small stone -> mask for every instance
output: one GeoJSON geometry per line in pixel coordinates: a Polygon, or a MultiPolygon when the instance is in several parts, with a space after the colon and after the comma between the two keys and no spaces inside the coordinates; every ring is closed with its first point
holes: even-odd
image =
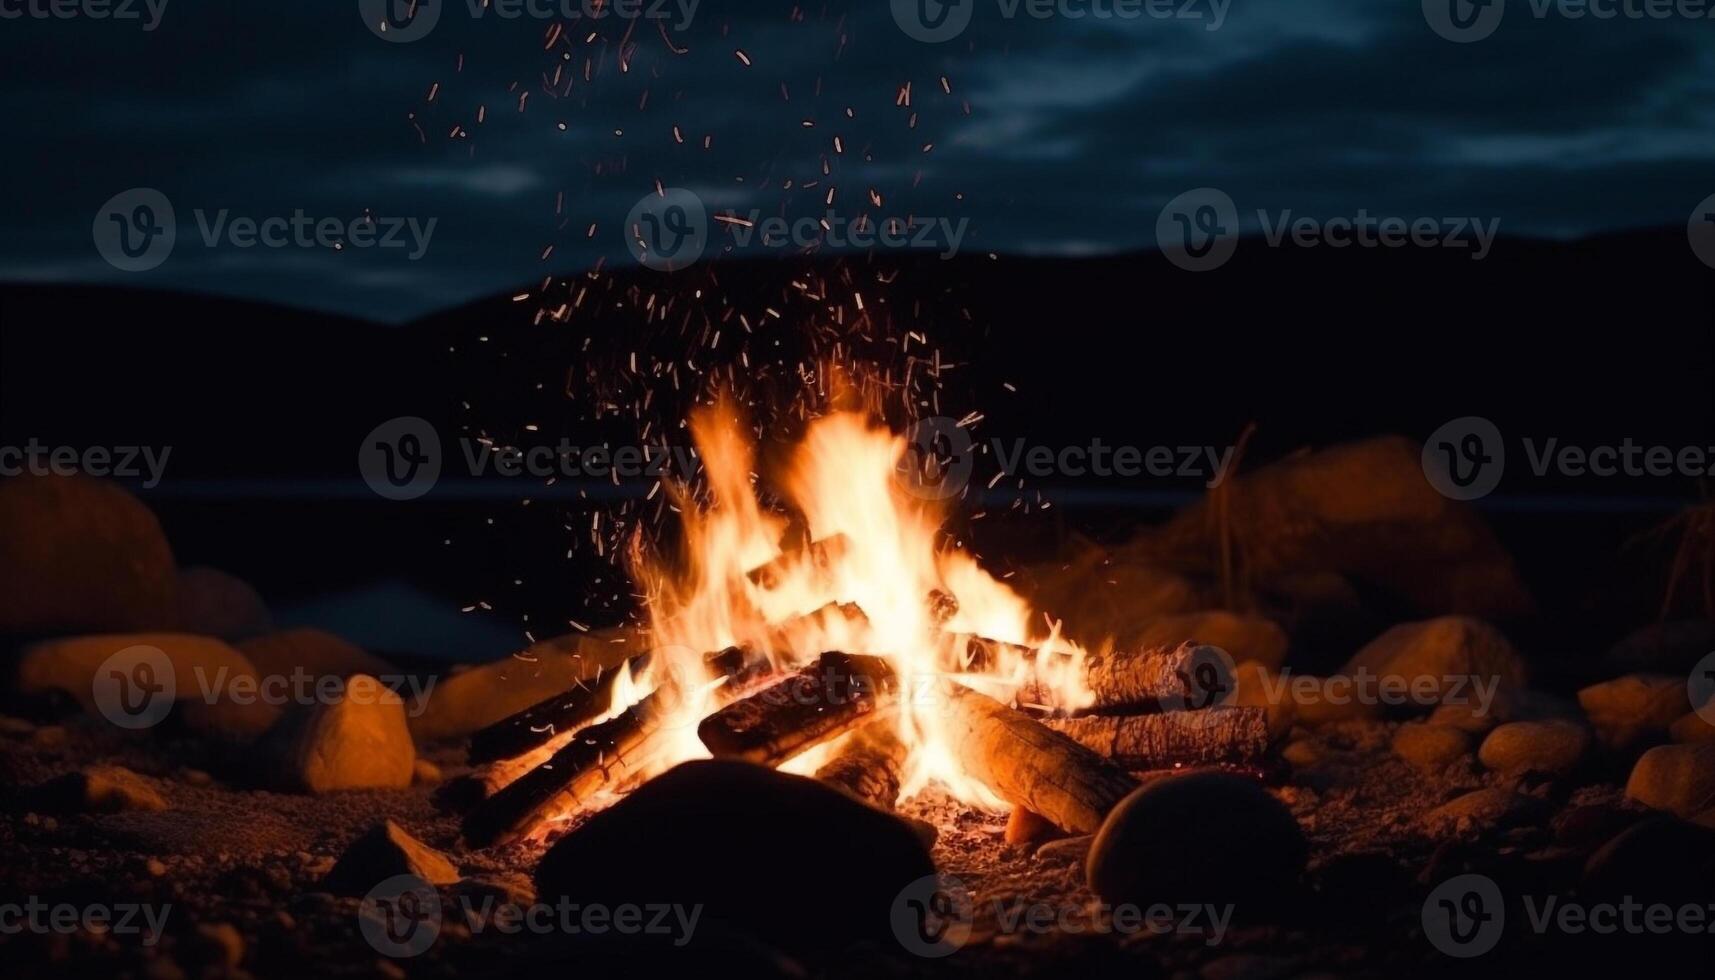
{"type": "Polygon", "coordinates": [[[425,759],[419,758],[414,762],[413,773],[413,782],[419,785],[432,786],[440,784],[443,780],[443,773],[439,766],[425,759]]]}
{"type": "Polygon", "coordinates": [[[1644,753],[1635,766],[1626,787],[1628,797],[1652,808],[1668,811],[1683,817],[1691,817],[1715,806],[1715,742],[1702,742],[1688,745],[1666,745],[1655,747],[1644,753]]]}
{"type": "Polygon", "coordinates": [[[1512,722],[1499,726],[1490,733],[1479,748],[1479,760],[1489,769],[1505,773],[1534,771],[1554,775],[1565,775],[1573,771],[1584,758],[1591,744],[1590,732],[1578,722],[1551,720],[1512,722]]]}
{"type": "Polygon", "coordinates": [[[1431,725],[1455,728],[1473,735],[1484,735],[1502,721],[1494,710],[1485,710],[1477,704],[1460,702],[1438,705],[1426,721],[1431,725]]]}
{"type": "Polygon", "coordinates": [[[458,870],[446,856],[413,837],[391,820],[386,820],[361,835],[350,844],[324,880],[323,885],[335,894],[362,895],[386,879],[399,875],[413,875],[431,885],[446,885],[456,883],[460,877],[458,870]]]}
{"type": "Polygon", "coordinates": [[[1504,634],[1488,623],[1469,616],[1447,616],[1393,627],[1362,648],[1341,670],[1342,676],[1368,676],[1383,684],[1403,685],[1416,698],[1419,690],[1432,704],[1409,703],[1392,709],[1396,711],[1428,711],[1433,703],[1462,703],[1482,707],[1481,699],[1491,693],[1522,687],[1526,679],[1526,666],[1504,634]]]}
{"type": "Polygon", "coordinates": [[[1314,765],[1322,759],[1323,753],[1318,742],[1308,737],[1290,742],[1281,750],[1281,758],[1295,767],[1304,768],[1314,765]]]}
{"type": "Polygon", "coordinates": [[[1046,842],[1035,851],[1035,859],[1045,863],[1057,863],[1080,864],[1084,861],[1094,840],[1094,835],[1081,835],[1063,839],[1046,842]]]}
{"type": "Polygon", "coordinates": [[[1693,743],[1715,740],[1715,723],[1704,716],[1706,712],[1715,718],[1715,712],[1706,708],[1704,713],[1693,712],[1682,717],[1670,727],[1670,735],[1677,743],[1693,743]]]}
{"type": "Polygon", "coordinates": [[[211,775],[205,771],[192,768],[185,768],[179,772],[180,778],[188,785],[195,787],[203,788],[213,785],[214,781],[211,775]]]}
{"type": "Polygon", "coordinates": [[[28,738],[37,730],[37,726],[27,720],[6,716],[0,716],[0,736],[12,738],[28,738]]]}
{"type": "Polygon", "coordinates": [[[101,813],[164,811],[169,805],[147,781],[135,773],[118,766],[90,766],[56,780],[44,787],[44,791],[52,801],[68,810],[101,813]]]}
{"type": "Polygon", "coordinates": [[[1023,807],[1015,806],[1010,813],[1004,834],[1004,839],[1007,844],[1020,845],[1042,842],[1062,835],[1061,831],[1044,818],[1023,807]]]}
{"type": "Polygon", "coordinates": [[[372,677],[356,674],[345,681],[340,698],[289,716],[269,738],[262,751],[280,761],[279,779],[287,788],[317,794],[346,789],[408,788],[414,775],[415,751],[401,698],[372,677]]]}
{"type": "Polygon", "coordinates": [[[236,969],[243,960],[245,945],[243,938],[236,927],[229,923],[202,924],[195,926],[194,941],[187,944],[188,957],[197,964],[230,970],[236,969]]]}
{"type": "Polygon", "coordinates": [[[1546,813],[1547,807],[1541,800],[1520,794],[1503,787],[1491,787],[1460,796],[1424,814],[1422,824],[1432,836],[1454,834],[1465,835],[1527,823],[1546,813]]]}
{"type": "Polygon", "coordinates": [[[1155,780],[1131,794],[1114,808],[1095,837],[1086,862],[1087,882],[1099,897],[1110,903],[1237,903],[1239,913],[1249,918],[1271,907],[1295,887],[1307,861],[1307,841],[1290,811],[1257,782],[1225,773],[1204,772],[1155,780]]]}
{"type": "Polygon", "coordinates": [[[1409,722],[1401,725],[1393,737],[1392,746],[1394,753],[1421,771],[1433,774],[1443,773],[1449,765],[1469,755],[1471,739],[1469,735],[1455,727],[1409,722]]]}
{"type": "Polygon", "coordinates": [[[1632,674],[1587,687],[1578,692],[1578,702],[1605,745],[1623,749],[1666,732],[1671,725],[1691,709],[1685,678],[1665,675],[1632,674]]]}
{"type": "Polygon", "coordinates": [[[535,887],[528,875],[515,872],[497,872],[463,879],[456,884],[455,892],[461,896],[471,899],[474,905],[481,906],[490,898],[494,903],[527,908],[535,903],[535,887]]]}

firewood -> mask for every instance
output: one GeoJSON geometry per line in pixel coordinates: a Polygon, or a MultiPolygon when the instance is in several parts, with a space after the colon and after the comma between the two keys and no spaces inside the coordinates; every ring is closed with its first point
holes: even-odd
{"type": "MultiPolygon", "coordinates": [[[[473,734],[469,751],[469,762],[478,766],[503,760],[516,759],[573,732],[608,710],[612,705],[614,688],[621,671],[629,670],[633,679],[641,676],[657,658],[656,651],[648,651],[598,675],[592,682],[582,682],[563,692],[473,734]]],[[[733,676],[745,668],[750,659],[742,648],[734,647],[703,657],[711,674],[733,676]]]]}
{"type": "Polygon", "coordinates": [[[1271,746],[1265,709],[1254,707],[1214,708],[1205,711],[1171,712],[1147,715],[1044,720],[1045,726],[1064,734],[1127,770],[1150,770],[1215,764],[1254,765],[1265,761],[1271,746]]]}
{"type": "Polygon", "coordinates": [[[807,562],[818,575],[825,575],[831,568],[847,551],[850,543],[844,534],[836,533],[825,538],[788,549],[774,559],[748,572],[747,576],[751,582],[765,589],[773,589],[778,587],[789,569],[807,562]]]}
{"type": "Polygon", "coordinates": [[[1006,801],[1039,814],[1062,829],[1074,833],[1094,833],[1113,806],[1138,786],[1128,774],[1067,736],[1050,729],[1034,719],[968,687],[945,681],[943,689],[948,707],[949,742],[964,770],[1006,801]]]}
{"type": "Polygon", "coordinates": [[[549,761],[533,769],[472,810],[463,822],[462,833],[467,842],[477,848],[516,840],[556,813],[574,810],[595,793],[647,768],[664,747],[665,740],[656,737],[678,702],[677,692],[665,686],[610,719],[588,727],[555,753],[549,761]]]}
{"type": "MultiPolygon", "coordinates": [[[[1188,642],[1173,646],[1090,654],[1085,661],[1085,683],[1094,696],[1093,703],[1075,707],[1064,704],[1062,696],[1044,679],[1034,674],[1019,687],[1014,698],[1019,708],[1036,715],[1070,711],[1096,713],[1110,711],[1131,712],[1139,709],[1198,710],[1226,703],[1236,689],[1235,672],[1231,658],[1218,647],[1188,642]]],[[[1033,663],[1039,658],[1036,649],[973,635],[961,635],[965,670],[979,671],[991,669],[1006,658],[1020,658],[1033,663]]]]}
{"type": "Polygon", "coordinates": [[[805,750],[850,731],[883,710],[892,708],[897,701],[897,681],[890,665],[881,657],[827,651],[813,664],[756,693],[733,702],[705,718],[698,726],[698,736],[716,758],[736,758],[771,766],[778,765],[805,750]]]}
{"type": "Polygon", "coordinates": [[[817,779],[835,786],[881,809],[892,810],[898,801],[908,749],[899,736],[896,719],[888,718],[870,723],[852,734],[845,744],[815,774],[817,779]]]}

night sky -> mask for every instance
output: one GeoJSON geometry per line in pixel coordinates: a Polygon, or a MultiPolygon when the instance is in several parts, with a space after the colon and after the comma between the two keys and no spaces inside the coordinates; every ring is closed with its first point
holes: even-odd
{"type": "MultiPolygon", "coordinates": [[[[1235,0],[1217,28],[1210,0],[1173,0],[1190,18],[1004,17],[1011,0],[976,0],[971,26],[956,40],[932,45],[908,38],[883,0],[840,4],[702,0],[688,28],[648,21],[563,22],[472,14],[464,0],[449,2],[426,38],[394,44],[370,32],[355,1],[168,0],[158,24],[137,0],[139,20],[0,18],[7,148],[0,158],[10,204],[0,216],[0,279],[106,283],[212,292],[399,321],[593,265],[630,263],[621,229],[628,211],[657,184],[693,189],[713,208],[799,216],[835,212],[969,220],[965,252],[1087,254],[1153,247],[1157,214],[1168,199],[1199,185],[1226,190],[1249,227],[1258,208],[1318,216],[1373,214],[1499,218],[1501,234],[1570,237],[1637,227],[1682,226],[1715,185],[1715,21],[1569,18],[1512,0],[1492,37],[1461,45],[1436,35],[1416,0],[1235,0]],[[436,225],[420,260],[399,249],[204,246],[195,213],[238,216],[402,217],[436,225]],[[160,189],[174,205],[180,239],[167,262],[147,272],[118,272],[96,252],[91,228],[106,200],[137,186],[160,189]]],[[[50,0],[0,0],[5,13],[50,0]]]]}

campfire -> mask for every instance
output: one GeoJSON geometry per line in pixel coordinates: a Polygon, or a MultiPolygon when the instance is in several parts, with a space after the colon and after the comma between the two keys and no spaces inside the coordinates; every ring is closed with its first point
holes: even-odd
{"type": "Polygon", "coordinates": [[[1268,730],[1262,709],[1231,707],[1233,664],[1221,650],[1191,642],[1149,650],[1088,649],[1063,635],[1060,622],[1032,606],[942,531],[948,508],[922,489],[947,461],[918,451],[905,437],[851,411],[811,420],[778,485],[785,511],[765,507],[754,475],[755,455],[736,412],[719,404],[696,412],[690,426],[707,475],[706,494],[671,488],[683,531],[679,547],[666,555],[635,544],[631,562],[651,610],[652,649],[475,734],[470,753],[486,798],[464,817],[464,836],[475,847],[535,838],[682,762],[710,756],[748,761],[818,778],[885,810],[933,782],[970,807],[1027,811],[1068,832],[1091,833],[1136,784],[1127,771],[1213,763],[1255,764],[1267,753],[1268,730]]]}

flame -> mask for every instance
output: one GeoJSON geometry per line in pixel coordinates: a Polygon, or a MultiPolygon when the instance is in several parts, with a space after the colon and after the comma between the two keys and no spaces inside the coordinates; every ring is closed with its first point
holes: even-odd
{"type": "MultiPolygon", "coordinates": [[[[1057,623],[1039,619],[1024,599],[986,571],[970,553],[940,543],[946,514],[939,503],[914,496],[899,476],[909,447],[903,437],[855,412],[838,412],[811,421],[777,482],[787,515],[765,507],[758,492],[754,450],[736,413],[722,405],[694,414],[690,428],[707,476],[707,495],[699,501],[684,485],[669,490],[684,531],[675,554],[661,556],[635,546],[630,560],[649,601],[656,654],[644,677],[615,695],[615,713],[660,685],[674,685],[677,697],[661,767],[709,755],[694,734],[698,721],[738,694],[705,662],[705,654],[737,646],[769,659],[778,672],[796,669],[829,650],[886,656],[899,681],[898,731],[909,752],[902,797],[935,780],[967,804],[1001,810],[1007,805],[959,766],[940,706],[941,679],[951,677],[1003,700],[1012,700],[1027,679],[1067,707],[1085,704],[1083,649],[1061,638],[1057,623]],[[968,663],[965,644],[973,637],[995,642],[981,663],[968,663]]],[[[787,762],[789,771],[813,772],[838,743],[826,743],[787,762]]]]}

